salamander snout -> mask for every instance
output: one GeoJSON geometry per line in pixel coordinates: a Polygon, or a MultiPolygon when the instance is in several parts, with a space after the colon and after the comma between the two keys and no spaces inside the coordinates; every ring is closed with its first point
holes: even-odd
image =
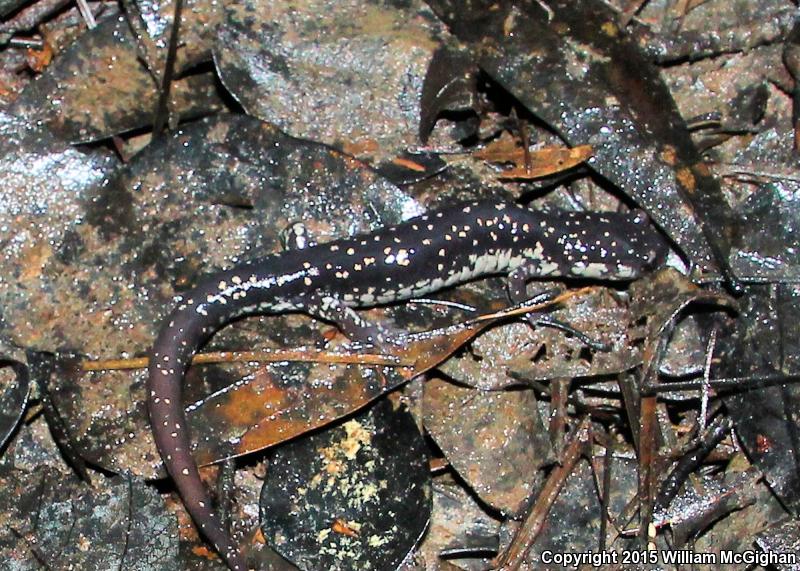
{"type": "Polygon", "coordinates": [[[669,250],[667,241],[654,226],[651,222],[649,217],[643,210],[634,210],[627,215],[630,224],[625,241],[629,244],[628,252],[633,251],[638,259],[638,264],[639,273],[656,268],[663,264],[666,260],[669,250]]]}
{"type": "Polygon", "coordinates": [[[561,275],[594,279],[628,280],[635,279],[647,271],[663,263],[668,252],[667,243],[652,225],[646,213],[637,210],[626,214],[599,212],[568,213],[564,221],[564,231],[559,239],[565,254],[565,268],[561,275]]]}

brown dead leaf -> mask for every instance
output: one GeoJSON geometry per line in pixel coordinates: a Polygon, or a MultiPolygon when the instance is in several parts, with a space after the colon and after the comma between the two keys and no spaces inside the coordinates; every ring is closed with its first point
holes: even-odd
{"type": "Polygon", "coordinates": [[[539,178],[570,169],[592,157],[593,151],[591,145],[583,145],[572,148],[554,147],[548,147],[526,153],[524,148],[517,145],[517,141],[502,137],[474,154],[475,157],[491,163],[511,163],[514,167],[501,171],[499,178],[506,179],[520,179],[529,180],[539,178]]]}

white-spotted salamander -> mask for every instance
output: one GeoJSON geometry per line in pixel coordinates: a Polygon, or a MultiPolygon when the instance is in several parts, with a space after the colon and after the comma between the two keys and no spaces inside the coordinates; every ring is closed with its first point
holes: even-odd
{"type": "Polygon", "coordinates": [[[627,214],[555,211],[534,211],[503,200],[465,203],[434,212],[376,232],[257,259],[206,278],[182,298],[166,320],[154,345],[149,367],[148,408],[155,441],[167,469],[196,524],[234,571],[246,570],[244,557],[225,531],[207,493],[190,452],[190,441],[182,403],[182,381],[192,356],[215,330],[234,318],[256,314],[303,312],[337,323],[347,335],[380,342],[380,328],[368,324],[351,309],[401,301],[482,276],[506,273],[518,286],[533,277],[633,279],[662,259],[667,247],[641,211],[627,214]]]}

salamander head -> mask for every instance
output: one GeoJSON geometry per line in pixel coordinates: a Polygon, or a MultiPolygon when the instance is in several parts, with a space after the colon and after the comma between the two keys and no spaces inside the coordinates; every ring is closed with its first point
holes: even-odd
{"type": "Polygon", "coordinates": [[[634,279],[663,262],[668,251],[666,242],[650,223],[649,219],[643,211],[635,211],[625,214],[609,212],[591,212],[552,210],[534,211],[520,208],[516,211],[518,226],[525,231],[528,246],[521,252],[529,265],[532,261],[537,268],[528,274],[538,277],[566,277],[611,280],[623,280],[634,279]]]}
{"type": "Polygon", "coordinates": [[[564,218],[565,230],[559,238],[564,249],[565,261],[569,267],[561,275],[585,278],[610,279],[622,280],[633,279],[664,262],[668,250],[666,242],[650,223],[649,218],[643,211],[636,210],[627,214],[587,212],[566,213],[564,218]]]}

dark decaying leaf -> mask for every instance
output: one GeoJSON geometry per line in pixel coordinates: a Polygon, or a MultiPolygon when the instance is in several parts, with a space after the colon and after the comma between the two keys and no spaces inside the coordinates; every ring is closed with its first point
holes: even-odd
{"type": "Polygon", "coordinates": [[[43,413],[55,444],[69,466],[77,476],[87,483],[91,481],[87,465],[75,444],[56,404],[57,400],[51,389],[53,377],[57,378],[62,375],[69,375],[75,368],[76,357],[72,355],[56,356],[50,353],[28,351],[27,355],[31,373],[40,389],[43,413]]]}
{"type": "Polygon", "coordinates": [[[433,494],[432,520],[424,541],[419,549],[421,557],[432,564],[438,564],[443,557],[452,560],[463,556],[462,563],[469,569],[474,569],[478,564],[481,569],[488,567],[489,562],[481,558],[497,552],[499,545],[499,532],[500,522],[485,511],[475,498],[453,479],[445,475],[433,480],[432,486],[433,494]]]}
{"type": "MultiPolygon", "coordinates": [[[[646,330],[645,350],[644,354],[646,373],[645,379],[654,380],[657,373],[664,369],[665,363],[670,364],[670,352],[668,348],[675,340],[675,332],[691,315],[690,307],[701,313],[712,311],[722,311],[719,316],[729,316],[735,313],[737,306],[735,300],[721,293],[702,289],[695,285],[684,276],[672,269],[664,269],[634,283],[631,288],[631,310],[634,322],[643,324],[646,330]]],[[[686,354],[694,354],[701,339],[694,339],[690,345],[686,345],[686,354]]],[[[668,388],[670,379],[659,377],[659,390],[668,388]]],[[[674,399],[682,396],[661,392],[674,399]]],[[[694,323],[699,327],[695,331],[701,332],[705,329],[694,323]]]]}
{"type": "MultiPolygon", "coordinates": [[[[754,548],[754,541],[758,542],[758,534],[769,528],[774,522],[784,520],[787,513],[762,479],[758,481],[742,482],[753,489],[730,489],[734,494],[744,498],[755,495],[756,501],[750,505],[738,508],[717,521],[706,531],[694,540],[694,550],[699,552],[719,553],[724,550],[740,553],[754,548]]],[[[741,469],[747,464],[741,455],[738,459],[730,464],[726,475],[718,474],[717,479],[721,480],[724,488],[728,482],[739,479],[741,469]]],[[[720,565],[698,566],[698,571],[715,571],[720,565]]],[[[727,497],[717,497],[717,502],[728,503],[727,497]]],[[[691,517],[691,512],[687,511],[683,515],[691,517]]],[[[729,502],[733,507],[735,502],[729,502]]],[[[777,528],[773,531],[778,532],[777,528]]]]}
{"type": "MultiPolygon", "coordinates": [[[[96,152],[84,154],[57,141],[47,130],[0,112],[0,252],[0,305],[3,317],[0,321],[0,335],[18,347],[53,349],[53,332],[48,326],[63,306],[55,301],[65,294],[65,289],[56,284],[46,270],[71,246],[70,237],[80,231],[84,211],[83,203],[117,164],[110,155],[96,152]]],[[[77,317],[71,316],[69,326],[74,326],[77,317]]],[[[74,295],[84,295],[67,286],[74,295]]]]}
{"type": "Polygon", "coordinates": [[[555,457],[537,405],[535,394],[530,390],[487,392],[459,386],[441,379],[432,379],[425,384],[424,410],[423,418],[426,428],[453,467],[483,501],[507,516],[518,516],[528,505],[531,495],[540,482],[536,476],[538,470],[554,461],[555,457]]]}
{"type": "Polygon", "coordinates": [[[469,51],[455,45],[443,44],[433,54],[426,73],[420,98],[419,138],[422,142],[426,142],[438,119],[443,113],[466,112],[479,113],[479,103],[477,89],[478,69],[469,51]]]}
{"type": "MultiPolygon", "coordinates": [[[[650,14],[641,14],[647,22],[632,21],[627,29],[632,29],[636,40],[643,51],[660,63],[681,62],[711,58],[725,54],[752,53],[760,46],[773,44],[786,36],[796,17],[795,7],[780,0],[762,0],[756,3],[741,4],[725,2],[708,3],[709,10],[690,10],[680,16],[680,25],[675,27],[673,18],[649,18],[650,14]],[[653,30],[654,20],[661,20],[662,30],[653,30]]],[[[644,4],[656,7],[656,3],[648,2],[644,4]]],[[[690,6],[687,2],[674,6],[690,6]]]]}
{"type": "MultiPolygon", "coordinates": [[[[148,69],[160,84],[163,78],[167,49],[175,12],[175,0],[122,0],[127,19],[134,32],[139,52],[148,69]]],[[[188,69],[211,60],[211,48],[216,39],[216,30],[222,16],[221,4],[210,0],[186,0],[182,2],[180,28],[180,39],[176,58],[175,73],[179,75],[188,69]]]]}
{"type": "Polygon", "coordinates": [[[394,570],[417,543],[429,523],[431,504],[430,478],[424,442],[414,419],[404,407],[395,405],[391,399],[383,399],[373,408],[334,429],[283,446],[273,454],[261,498],[262,529],[271,544],[285,557],[302,570],[394,570]]]}
{"type": "Polygon", "coordinates": [[[198,444],[194,454],[200,464],[215,462],[220,459],[256,451],[287,440],[329,423],[359,409],[387,391],[395,388],[406,380],[390,368],[362,367],[351,365],[304,364],[289,363],[268,366],[244,378],[234,386],[206,398],[188,418],[198,444]]]}
{"type": "MultiPolygon", "coordinates": [[[[521,568],[526,570],[542,569],[542,552],[547,551],[554,553],[569,553],[586,552],[597,549],[601,518],[606,517],[602,510],[596,482],[602,481],[602,474],[593,474],[591,465],[584,461],[576,463],[575,469],[567,478],[561,491],[544,520],[544,524],[536,540],[523,560],[526,564],[521,568]]],[[[626,505],[635,494],[636,472],[634,463],[630,459],[620,458],[614,460],[611,467],[613,488],[602,492],[610,494],[609,509],[612,520],[622,513],[626,505]]],[[[620,550],[631,547],[631,541],[619,538],[616,543],[608,546],[608,550],[620,550]]]]}
{"type": "Polygon", "coordinates": [[[684,492],[671,503],[668,509],[663,511],[657,510],[654,514],[654,526],[670,525],[677,548],[683,546],[689,539],[694,537],[713,523],[732,512],[753,504],[757,501],[762,490],[757,484],[762,475],[758,469],[753,467],[741,473],[731,471],[727,482],[709,476],[705,478],[695,477],[693,483],[684,487],[684,492]]]}
{"type": "Polygon", "coordinates": [[[0,455],[1,455],[9,438],[16,428],[21,420],[27,407],[30,389],[30,380],[26,366],[16,361],[0,360],[0,455]]]}
{"type": "MultiPolygon", "coordinates": [[[[756,539],[756,543],[765,553],[784,554],[795,554],[800,553],[800,528],[796,519],[772,525],[769,529],[762,531],[756,539]]],[[[798,571],[800,564],[775,564],[775,568],[781,571],[798,571]]]]}
{"type": "MultiPolygon", "coordinates": [[[[90,355],[116,356],[146,351],[163,316],[170,310],[174,293],[190,289],[199,275],[280,249],[279,233],[293,222],[306,222],[311,235],[320,241],[399,221],[422,211],[417,203],[361,165],[329,149],[285,137],[270,126],[248,117],[221,116],[189,125],[167,139],[153,143],[113,179],[81,204],[84,223],[48,265],[49,291],[58,292],[59,299],[43,305],[60,307],[57,314],[38,315],[42,335],[49,335],[51,347],[67,346],[90,355]]],[[[13,323],[24,317],[7,311],[5,318],[13,323]]]]}
{"type": "Polygon", "coordinates": [[[792,133],[785,129],[778,130],[773,128],[764,131],[755,136],[746,147],[737,152],[733,162],[724,169],[727,175],[737,187],[748,191],[748,196],[738,205],[738,214],[743,218],[741,245],[731,262],[737,274],[756,282],[800,281],[800,180],[796,177],[797,156],[792,149],[792,133]],[[767,177],[758,176],[763,172],[767,177]]]}
{"type": "MultiPolygon", "coordinates": [[[[35,81],[29,84],[11,106],[11,112],[32,121],[41,121],[63,140],[73,143],[85,143],[150,125],[158,95],[156,82],[139,58],[136,44],[128,24],[122,16],[104,20],[95,28],[86,32],[77,40],[35,81]]],[[[172,88],[171,110],[184,119],[212,113],[223,109],[212,73],[203,73],[178,80],[172,88]]]]}
{"type": "Polygon", "coordinates": [[[608,290],[596,289],[587,295],[568,298],[559,309],[548,314],[586,334],[592,339],[610,344],[612,350],[608,352],[592,351],[581,341],[562,331],[546,327],[532,328],[524,323],[514,323],[491,329],[476,339],[468,352],[459,353],[441,365],[441,370],[459,382],[486,390],[494,390],[519,384],[527,379],[536,380],[610,374],[626,370],[641,362],[639,346],[645,332],[635,325],[624,303],[608,290]]]}
{"type": "MultiPolygon", "coordinates": [[[[382,348],[381,353],[406,365],[402,367],[358,365],[361,355],[371,356],[362,347],[345,345],[338,348],[338,355],[350,358],[352,364],[300,363],[273,364],[239,378],[249,368],[240,366],[227,375],[213,374],[198,366],[192,372],[203,371],[203,377],[224,388],[190,405],[187,411],[195,442],[194,455],[202,465],[260,450],[330,423],[361,408],[373,400],[435,366],[495,321],[483,319],[432,331],[425,331],[403,337],[395,344],[382,348]]],[[[136,473],[152,477],[160,472],[160,460],[152,448],[146,423],[140,374],[131,388],[129,374],[120,370],[87,375],[76,369],[62,366],[55,391],[59,415],[68,423],[70,435],[87,459],[110,470],[133,469],[136,473]],[[91,416],[91,423],[85,422],[87,411],[91,416]]],[[[272,337],[279,336],[286,327],[272,325],[272,337]]],[[[235,338],[242,344],[255,335],[235,338]]],[[[494,320],[505,319],[501,311],[494,320]]],[[[193,373],[189,380],[200,381],[193,373]]],[[[314,350],[306,349],[306,354],[313,355],[314,350]]],[[[298,337],[286,332],[286,338],[298,337]]],[[[272,324],[279,320],[272,316],[272,324]]]]}
{"type": "Polygon", "coordinates": [[[96,483],[94,490],[48,470],[39,470],[32,474],[20,471],[4,471],[0,476],[0,485],[5,493],[0,494],[0,515],[5,523],[0,533],[0,555],[6,563],[14,562],[26,568],[41,568],[42,563],[48,567],[92,569],[119,569],[169,571],[178,568],[177,521],[166,510],[162,500],[155,490],[132,478],[120,478],[96,483]]]}
{"type": "Polygon", "coordinates": [[[746,275],[757,281],[800,281],[800,184],[779,181],[773,184],[766,184],[749,196],[739,209],[745,225],[751,231],[744,233],[742,248],[736,252],[733,265],[739,275],[746,275]]]}
{"type": "Polygon", "coordinates": [[[654,67],[616,26],[616,15],[601,1],[575,3],[566,1],[548,2],[550,13],[534,0],[517,5],[511,2],[492,3],[481,0],[460,3],[444,0],[429,3],[454,34],[471,48],[480,67],[535,114],[545,120],[571,145],[591,144],[595,151],[589,165],[641,205],[690,259],[697,271],[713,274],[727,268],[729,251],[736,242],[736,225],[718,185],[701,161],[670,95],[654,67]]]}
{"type": "MultiPolygon", "coordinates": [[[[741,315],[732,326],[730,336],[719,340],[720,376],[753,376],[769,374],[800,374],[800,286],[775,284],[768,286],[750,286],[741,302],[741,315]]],[[[754,387],[726,396],[724,401],[736,425],[737,434],[753,463],[761,469],[768,483],[784,504],[796,514],[800,508],[800,388],[794,383],[777,386],[754,387]]]]}
{"type": "Polygon", "coordinates": [[[332,3],[324,0],[301,3],[268,0],[239,0],[227,3],[214,58],[223,83],[249,114],[275,124],[291,135],[322,142],[344,150],[364,160],[381,163],[409,147],[418,145],[417,126],[420,114],[420,96],[427,67],[445,32],[441,24],[424,4],[417,0],[402,2],[352,0],[332,3]]]}

